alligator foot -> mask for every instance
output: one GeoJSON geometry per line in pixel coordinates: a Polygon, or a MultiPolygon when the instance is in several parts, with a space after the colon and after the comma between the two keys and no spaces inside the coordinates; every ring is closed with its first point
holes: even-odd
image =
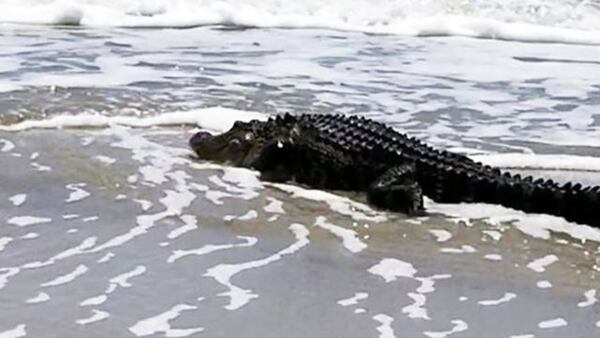
{"type": "Polygon", "coordinates": [[[406,164],[391,168],[388,170],[371,184],[367,192],[367,198],[369,202],[377,207],[393,211],[398,211],[403,212],[411,216],[420,216],[424,215],[422,190],[415,178],[415,166],[410,164],[406,164]]]}

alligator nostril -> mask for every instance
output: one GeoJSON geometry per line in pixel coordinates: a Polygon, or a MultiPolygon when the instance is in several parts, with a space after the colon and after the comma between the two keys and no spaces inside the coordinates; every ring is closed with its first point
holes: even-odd
{"type": "Polygon", "coordinates": [[[190,140],[189,142],[190,146],[194,147],[194,145],[201,143],[207,139],[212,136],[210,133],[203,131],[199,131],[201,132],[196,133],[190,140]]]}

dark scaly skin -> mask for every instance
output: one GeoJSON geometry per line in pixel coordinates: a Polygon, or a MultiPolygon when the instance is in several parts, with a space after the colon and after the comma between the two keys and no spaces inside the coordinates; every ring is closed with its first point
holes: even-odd
{"type": "Polygon", "coordinates": [[[561,216],[570,221],[600,227],[600,187],[583,187],[579,184],[568,183],[562,186],[552,181],[502,173],[499,169],[483,165],[464,156],[434,149],[416,139],[408,137],[379,122],[355,116],[308,114],[294,116],[288,114],[264,121],[238,122],[228,132],[214,136],[201,132],[192,137],[189,143],[200,158],[222,162],[256,169],[260,171],[263,179],[274,181],[293,181],[316,188],[340,190],[364,191],[372,204],[382,208],[418,215],[423,213],[422,194],[438,202],[481,202],[499,204],[528,212],[543,213],[561,216]]]}

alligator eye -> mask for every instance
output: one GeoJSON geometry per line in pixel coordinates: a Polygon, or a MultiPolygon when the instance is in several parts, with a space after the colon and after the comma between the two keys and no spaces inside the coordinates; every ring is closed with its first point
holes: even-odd
{"type": "Polygon", "coordinates": [[[229,147],[237,149],[238,148],[241,146],[241,143],[239,139],[235,138],[230,141],[229,142],[229,147]]]}
{"type": "Polygon", "coordinates": [[[254,134],[250,132],[246,133],[244,137],[246,141],[250,141],[254,139],[254,134]]]}

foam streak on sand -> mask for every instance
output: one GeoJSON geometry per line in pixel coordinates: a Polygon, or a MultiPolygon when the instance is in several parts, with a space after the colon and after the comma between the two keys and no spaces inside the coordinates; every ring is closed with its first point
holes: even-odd
{"type": "Polygon", "coordinates": [[[18,338],[25,337],[26,335],[26,325],[24,324],[19,324],[21,325],[17,325],[15,328],[2,332],[0,332],[0,338],[18,338]]]}
{"type": "Polygon", "coordinates": [[[357,253],[365,249],[368,246],[358,238],[357,233],[353,230],[347,229],[334,224],[328,222],[324,216],[318,216],[315,222],[315,226],[326,230],[338,237],[342,239],[343,246],[347,249],[353,253],[357,253]]]}
{"type": "Polygon", "coordinates": [[[303,225],[295,223],[289,227],[296,237],[296,242],[284,249],[272,255],[262,259],[236,264],[220,264],[207,270],[204,276],[213,278],[222,285],[226,286],[230,290],[219,294],[221,296],[226,296],[230,298],[230,303],[224,307],[228,310],[235,310],[247,304],[250,300],[259,297],[250,290],[243,289],[231,283],[231,278],[235,275],[245,270],[261,267],[270,264],[283,258],[283,256],[292,254],[310,243],[308,237],[310,231],[303,225]]]}
{"type": "Polygon", "coordinates": [[[343,299],[338,301],[337,303],[342,306],[356,305],[361,300],[368,298],[368,293],[362,292],[356,292],[355,295],[349,298],[343,299]]]}
{"type": "Polygon", "coordinates": [[[22,227],[38,224],[51,222],[53,220],[50,218],[45,217],[27,216],[17,216],[10,218],[7,222],[7,223],[15,225],[22,227]]]}
{"type": "Polygon", "coordinates": [[[173,329],[169,322],[174,319],[180,316],[183,312],[197,309],[197,307],[189,304],[179,304],[174,306],[170,309],[162,313],[139,321],[128,329],[138,337],[143,337],[156,334],[157,333],[162,333],[167,337],[184,337],[189,336],[204,330],[203,328],[173,329]]]}
{"type": "Polygon", "coordinates": [[[69,273],[64,275],[59,276],[52,280],[41,284],[40,286],[45,287],[52,287],[61,285],[66,284],[71,282],[80,276],[86,273],[89,269],[85,265],[81,264],[76,269],[69,273]]]}
{"type": "Polygon", "coordinates": [[[468,329],[468,324],[462,320],[453,320],[450,322],[454,325],[452,329],[448,331],[436,332],[426,331],[428,332],[423,332],[427,337],[434,338],[444,338],[449,336],[455,333],[457,333],[465,331],[468,329]]]}
{"type": "Polygon", "coordinates": [[[488,300],[482,300],[477,303],[484,306],[490,306],[497,305],[499,304],[508,302],[514,298],[516,298],[516,294],[506,292],[502,297],[498,299],[488,300]]]}
{"type": "Polygon", "coordinates": [[[527,264],[527,267],[536,272],[541,273],[545,271],[548,266],[558,261],[559,260],[557,256],[552,254],[551,254],[534,260],[527,264]]]}
{"type": "Polygon", "coordinates": [[[209,244],[205,245],[200,248],[196,249],[182,250],[175,250],[172,254],[167,260],[168,263],[172,263],[183,257],[191,255],[204,255],[216,251],[229,249],[237,247],[247,247],[254,246],[258,240],[254,237],[238,236],[238,238],[246,241],[241,243],[235,244],[221,244],[223,245],[209,244]]]}
{"type": "Polygon", "coordinates": [[[93,313],[90,317],[77,320],[76,323],[82,325],[86,325],[107,319],[110,315],[108,312],[103,311],[94,309],[93,313]]]}
{"type": "Polygon", "coordinates": [[[402,312],[412,319],[422,319],[429,320],[428,312],[425,306],[427,298],[424,294],[434,292],[435,280],[451,278],[451,275],[447,274],[434,275],[429,277],[415,277],[417,271],[411,263],[406,262],[393,258],[383,258],[380,262],[368,269],[369,273],[382,277],[386,283],[395,281],[400,277],[414,279],[422,284],[414,292],[410,292],[406,295],[413,300],[413,303],[402,308],[402,312]]]}
{"type": "Polygon", "coordinates": [[[373,319],[381,324],[381,325],[377,327],[377,331],[380,333],[379,337],[382,338],[395,338],[396,336],[393,329],[391,325],[394,319],[391,317],[387,315],[383,314],[378,314],[374,316],[373,315],[373,319]]]}

